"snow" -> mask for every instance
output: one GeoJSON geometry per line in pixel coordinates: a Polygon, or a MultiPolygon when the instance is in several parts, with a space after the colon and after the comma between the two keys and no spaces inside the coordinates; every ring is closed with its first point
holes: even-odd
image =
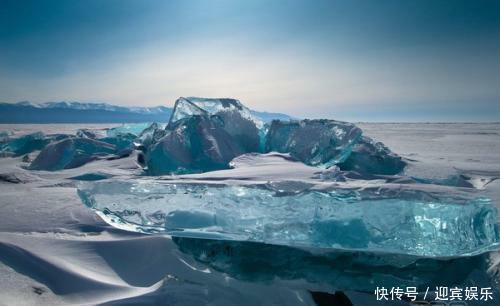
{"type": "MultiPolygon", "coordinates": [[[[499,250],[470,257],[417,261],[399,257],[345,252],[340,253],[255,243],[176,238],[163,235],[147,235],[121,230],[109,225],[82,204],[77,194],[77,181],[74,177],[88,173],[103,173],[115,180],[128,180],[140,176],[143,170],[137,163],[137,152],[128,157],[111,160],[96,160],[77,168],[58,171],[31,171],[25,169],[28,164],[18,157],[0,159],[0,174],[18,177],[18,183],[0,180],[0,305],[127,305],[178,305],[201,304],[224,305],[266,305],[270,304],[315,305],[310,291],[330,292],[343,291],[354,305],[373,305],[373,286],[467,286],[492,287],[496,299],[499,295],[499,250]]],[[[384,143],[395,152],[411,160],[405,172],[406,177],[446,178],[450,175],[464,175],[483,189],[469,188],[493,201],[497,206],[500,201],[500,184],[494,179],[500,177],[500,124],[359,124],[366,135],[384,143]]],[[[256,160],[255,156],[243,156],[232,163],[241,170],[235,180],[259,180],[264,174],[273,172],[276,179],[288,172],[290,180],[308,177],[319,177],[337,179],[335,169],[324,170],[297,164],[294,172],[289,174],[289,162],[277,157],[256,160]],[[257,170],[245,165],[256,165],[257,170]]],[[[0,130],[14,131],[17,136],[41,130],[45,134],[76,132],[82,125],[2,125],[0,130]]],[[[184,175],[183,180],[201,180],[215,182],[226,176],[230,169],[207,174],[184,175]]],[[[374,185],[382,183],[377,179],[369,182],[374,185]]],[[[161,177],[165,182],[176,177],[161,177]]]]}

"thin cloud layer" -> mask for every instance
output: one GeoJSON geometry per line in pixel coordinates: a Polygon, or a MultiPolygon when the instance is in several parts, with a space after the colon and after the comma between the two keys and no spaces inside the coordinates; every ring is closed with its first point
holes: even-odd
{"type": "Polygon", "coordinates": [[[500,51],[500,23],[494,12],[500,11],[500,4],[495,1],[407,1],[330,1],[320,2],[298,1],[91,1],[79,2],[57,1],[34,1],[24,5],[7,1],[0,13],[0,100],[9,101],[29,100],[36,102],[54,100],[102,101],[126,105],[171,105],[178,96],[237,97],[254,109],[286,112],[296,116],[325,117],[359,121],[497,121],[500,114],[500,61],[496,58],[500,51]]]}

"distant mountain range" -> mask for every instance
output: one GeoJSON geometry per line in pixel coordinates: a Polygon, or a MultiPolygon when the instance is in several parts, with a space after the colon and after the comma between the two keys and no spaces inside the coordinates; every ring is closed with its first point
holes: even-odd
{"type": "MultiPolygon", "coordinates": [[[[57,102],[34,103],[26,101],[15,103],[4,103],[0,102],[0,123],[127,123],[150,122],[168,122],[172,108],[163,106],[151,107],[130,107],[118,106],[105,103],[57,102]]],[[[270,121],[275,119],[287,120],[292,118],[285,114],[278,113],[260,112],[251,110],[253,114],[265,121],[270,121]]]]}

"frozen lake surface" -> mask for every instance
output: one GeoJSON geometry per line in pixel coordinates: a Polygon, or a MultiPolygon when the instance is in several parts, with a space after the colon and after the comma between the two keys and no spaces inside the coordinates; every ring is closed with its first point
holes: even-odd
{"type": "MultiPolygon", "coordinates": [[[[407,286],[430,287],[432,291],[437,286],[465,286],[493,287],[495,301],[489,303],[481,302],[476,305],[496,305],[500,296],[500,253],[495,250],[483,254],[458,258],[436,259],[361,253],[352,251],[326,252],[249,242],[205,240],[135,233],[111,227],[83,205],[77,194],[75,177],[84,173],[99,172],[126,179],[141,174],[141,169],[136,162],[137,156],[133,154],[127,158],[95,161],[77,168],[53,172],[24,170],[22,157],[0,158],[0,305],[235,305],[314,305],[326,300],[330,305],[349,305],[346,299],[354,305],[377,305],[373,291],[375,287],[407,286]]],[[[409,160],[405,175],[413,177],[445,179],[451,175],[466,175],[478,190],[500,207],[500,145],[500,124],[490,123],[473,124],[359,123],[364,134],[384,143],[393,151],[409,160]]],[[[18,135],[41,131],[45,133],[74,133],[81,128],[102,128],[108,125],[0,125],[0,131],[11,131],[18,135]]],[[[407,302],[393,302],[394,305],[407,305],[407,302]]]]}

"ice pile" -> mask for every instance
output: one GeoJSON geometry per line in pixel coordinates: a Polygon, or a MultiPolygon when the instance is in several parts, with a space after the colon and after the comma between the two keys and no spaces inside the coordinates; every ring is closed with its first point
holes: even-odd
{"type": "Polygon", "coordinates": [[[129,230],[147,233],[166,233],[178,237],[200,238],[230,241],[249,241],[306,248],[347,250],[436,257],[462,256],[480,253],[495,247],[498,242],[495,205],[472,188],[463,188],[398,175],[404,170],[406,162],[382,144],[362,135],[362,131],[353,124],[332,120],[299,120],[262,122],[237,100],[230,99],[179,98],[166,128],[151,127],[140,142],[143,155],[141,162],[149,176],[128,180],[106,180],[80,185],[79,192],[82,201],[109,223],[129,230]]]}
{"type": "Polygon", "coordinates": [[[116,153],[116,146],[104,142],[86,138],[79,138],[71,137],[60,141],[53,142],[46,146],[44,148],[33,161],[30,165],[30,170],[48,170],[52,171],[79,167],[84,164],[101,156],[116,153]]]}
{"type": "MultiPolygon", "coordinates": [[[[152,133],[156,131],[160,130],[161,126],[156,123],[151,124],[143,123],[119,126],[109,129],[81,129],[77,131],[75,135],[57,134],[46,135],[40,132],[13,137],[11,133],[2,133],[0,140],[0,156],[5,157],[15,157],[31,153],[36,151],[40,151],[28,167],[31,170],[43,170],[54,171],[78,167],[91,161],[103,158],[117,158],[128,156],[135,148],[143,143],[147,144],[152,142],[152,133]]],[[[28,156],[24,156],[23,160],[27,162],[31,160],[28,156]]]]}
{"type": "Polygon", "coordinates": [[[127,179],[117,179],[105,173],[94,172],[69,178],[82,181],[78,191],[82,201],[111,225],[145,233],[165,233],[180,237],[216,239],[226,241],[249,241],[306,248],[346,250],[437,257],[462,256],[481,253],[497,246],[499,241],[495,206],[465,177],[452,177],[442,180],[408,177],[403,174],[407,162],[381,143],[362,135],[362,131],[354,124],[332,120],[275,120],[264,123],[238,100],[237,99],[178,98],[166,127],[156,123],[126,125],[104,130],[81,129],[74,135],[47,135],[36,133],[14,138],[11,134],[0,135],[1,156],[18,156],[41,150],[28,167],[32,170],[55,171],[77,167],[97,159],[117,159],[138,152],[138,163],[144,167],[144,175],[127,179]]]}
{"type": "Polygon", "coordinates": [[[80,130],[79,133],[84,137],[101,141],[115,146],[117,151],[119,151],[123,154],[128,151],[135,149],[135,145],[145,139],[145,134],[154,129],[158,129],[161,127],[156,123],[139,123],[137,124],[132,124],[124,125],[104,130],[80,130]]]}
{"type": "MultiPolygon", "coordinates": [[[[250,110],[234,99],[179,98],[176,103],[164,136],[153,143],[145,151],[145,164],[150,175],[197,173],[229,168],[229,161],[242,154],[256,152],[262,153],[273,152],[288,153],[294,158],[310,165],[328,168],[344,161],[349,157],[354,146],[360,138],[362,133],[354,124],[332,120],[272,121],[269,125],[252,115],[250,110]]],[[[395,158],[403,164],[399,171],[405,166],[401,159],[387,149],[371,148],[373,159],[382,158],[389,163],[395,158]]],[[[348,165],[356,164],[356,170],[368,172],[382,167],[386,164],[371,168],[366,164],[373,161],[355,157],[348,165]]]]}
{"type": "Polygon", "coordinates": [[[3,140],[3,143],[0,144],[0,151],[5,153],[9,153],[13,156],[20,156],[38,150],[40,150],[52,141],[57,141],[63,139],[67,137],[67,135],[60,134],[50,135],[45,135],[41,132],[37,132],[31,134],[23,135],[19,137],[11,139],[6,135],[3,140]]]}
{"type": "Polygon", "coordinates": [[[343,170],[355,171],[363,175],[384,174],[393,174],[401,172],[405,165],[404,161],[381,144],[362,136],[361,130],[353,124],[332,120],[275,120],[267,124],[258,118],[238,100],[226,98],[214,99],[190,97],[186,98],[181,97],[176,102],[168,124],[164,127],[156,123],[145,123],[125,125],[105,130],[80,129],[75,135],[47,135],[36,133],[14,138],[4,135],[1,144],[1,156],[18,156],[41,150],[29,168],[35,170],[48,170],[53,171],[77,167],[96,159],[111,155],[117,157],[126,156],[136,149],[140,151],[138,162],[143,165],[146,174],[154,175],[199,173],[230,168],[230,162],[236,157],[246,153],[263,153],[274,152],[287,153],[293,158],[309,165],[328,169],[338,164],[343,170]]]}

